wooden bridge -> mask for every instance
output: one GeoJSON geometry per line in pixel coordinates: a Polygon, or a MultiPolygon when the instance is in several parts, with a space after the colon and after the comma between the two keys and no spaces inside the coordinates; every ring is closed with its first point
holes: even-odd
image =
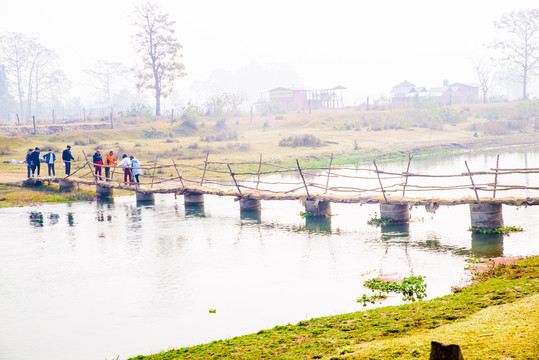
{"type": "MultiPolygon", "coordinates": [[[[111,166],[111,179],[95,176],[94,167],[84,153],[86,159],[83,165],[74,170],[72,174],[63,178],[41,178],[42,181],[59,183],[61,190],[70,191],[78,184],[95,186],[98,197],[112,197],[114,189],[135,191],[137,201],[154,201],[154,194],[168,194],[183,195],[186,206],[203,204],[205,195],[230,196],[239,202],[241,211],[261,211],[261,200],[299,200],[305,203],[305,212],[313,216],[331,216],[331,203],[380,204],[381,220],[397,223],[409,222],[411,206],[425,206],[427,211],[433,212],[441,205],[470,205],[472,228],[487,229],[503,227],[502,205],[523,206],[539,205],[539,197],[496,196],[500,193],[509,194],[519,191],[529,193],[539,190],[526,184],[507,184],[502,181],[505,176],[539,173],[539,169],[515,169],[499,168],[499,155],[495,166],[487,171],[472,171],[465,160],[465,172],[454,174],[424,174],[409,172],[413,156],[409,155],[407,168],[400,172],[381,171],[373,160],[373,168],[333,166],[333,155],[327,167],[303,168],[296,159],[296,167],[286,167],[262,161],[262,154],[259,161],[235,163],[208,161],[208,155],[200,167],[171,160],[170,164],[147,164],[140,167],[143,183],[123,183],[123,167],[111,166]],[[471,195],[464,197],[411,197],[409,193],[429,193],[434,194],[456,192],[461,193],[468,190],[471,195]],[[198,174],[186,177],[183,173],[198,174]],[[118,179],[118,169],[122,178],[118,179]],[[448,180],[451,184],[444,185],[448,180]]],[[[35,183],[36,178],[28,180],[35,183]]]]}

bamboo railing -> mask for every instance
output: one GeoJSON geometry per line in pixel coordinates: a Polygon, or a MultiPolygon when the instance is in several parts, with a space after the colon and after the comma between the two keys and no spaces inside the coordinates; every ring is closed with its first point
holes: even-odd
{"type": "MultiPolygon", "coordinates": [[[[441,192],[459,192],[468,191],[475,201],[495,200],[498,193],[506,192],[524,191],[528,193],[539,190],[539,186],[531,186],[527,184],[506,184],[501,181],[508,175],[539,174],[539,168],[521,169],[499,168],[499,156],[495,168],[484,171],[472,171],[466,160],[464,164],[466,171],[461,173],[437,174],[423,174],[409,171],[413,156],[409,155],[406,170],[401,172],[383,171],[374,160],[372,167],[334,166],[332,155],[328,167],[302,167],[298,159],[295,167],[287,167],[263,161],[261,154],[259,161],[233,162],[209,161],[209,156],[199,165],[178,162],[173,159],[168,163],[158,163],[157,159],[153,163],[140,165],[142,183],[124,183],[114,171],[118,169],[123,177],[123,168],[116,166],[110,166],[112,175],[110,179],[99,180],[94,173],[94,166],[85,155],[85,163],[63,180],[148,192],[161,193],[173,192],[177,193],[194,192],[233,195],[239,197],[254,197],[269,196],[273,199],[304,198],[323,197],[335,201],[341,199],[379,197],[378,202],[387,202],[396,199],[407,202],[412,193],[421,194],[431,193],[430,198],[418,197],[424,200],[438,199],[442,201],[450,200],[436,195],[441,192]],[[201,174],[189,177],[181,175],[188,172],[201,174]],[[86,167],[90,172],[83,172],[86,167]]],[[[539,205],[539,200],[528,196],[515,199],[527,199],[525,203],[516,201],[516,204],[539,205]]]]}

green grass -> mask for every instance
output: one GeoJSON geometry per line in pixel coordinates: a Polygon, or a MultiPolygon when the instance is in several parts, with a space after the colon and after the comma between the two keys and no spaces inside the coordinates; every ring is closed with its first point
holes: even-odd
{"type": "Polygon", "coordinates": [[[523,228],[519,227],[511,226],[505,226],[501,228],[490,229],[474,228],[473,227],[468,230],[470,231],[483,234],[500,234],[507,235],[514,232],[524,232],[523,228]]]}
{"type": "MultiPolygon", "coordinates": [[[[148,356],[140,355],[131,359],[165,360],[171,359],[329,359],[353,358],[357,347],[380,341],[406,341],[409,335],[427,334],[432,329],[441,329],[450,324],[455,325],[479,315],[481,310],[491,307],[512,303],[520,299],[524,302],[532,295],[539,293],[539,255],[511,265],[499,265],[488,270],[481,280],[453,294],[429,301],[416,302],[400,306],[395,306],[372,309],[367,311],[312,319],[294,324],[283,325],[267,330],[262,330],[255,334],[216,341],[207,344],[171,350],[148,356]]],[[[528,316],[510,323],[507,327],[520,330],[522,341],[514,340],[512,344],[507,343],[503,351],[509,353],[527,353],[528,359],[539,358],[539,348],[530,346],[529,339],[535,337],[537,325],[518,328],[531,318],[528,316]]],[[[426,358],[425,349],[433,338],[422,342],[422,351],[401,353],[391,353],[391,347],[386,355],[380,354],[375,346],[367,359],[397,358],[403,355],[426,358]]],[[[503,358],[502,354],[497,350],[487,357],[480,355],[484,349],[473,341],[466,347],[465,358],[503,358]]],[[[518,309],[519,302],[514,305],[518,309]]]]}
{"type": "Polygon", "coordinates": [[[32,187],[26,187],[14,184],[0,184],[0,208],[11,207],[18,207],[42,204],[45,203],[61,203],[92,200],[95,196],[95,192],[93,192],[82,190],[75,190],[71,192],[61,192],[57,186],[52,186],[44,185],[32,187]]]}

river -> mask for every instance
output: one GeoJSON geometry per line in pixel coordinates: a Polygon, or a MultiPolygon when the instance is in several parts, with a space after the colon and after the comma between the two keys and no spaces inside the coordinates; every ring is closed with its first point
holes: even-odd
{"type": "MultiPolygon", "coordinates": [[[[137,204],[133,195],[105,201],[0,209],[0,359],[109,359],[124,358],[241,335],[314,317],[350,312],[366,309],[356,299],[368,291],[362,283],[375,276],[403,277],[413,275],[426,275],[428,299],[449,294],[452,286],[464,285],[469,276],[465,259],[471,256],[485,257],[532,255],[539,254],[539,207],[503,207],[504,224],[523,227],[524,232],[503,236],[473,235],[469,230],[470,218],[468,206],[441,207],[433,214],[420,207],[412,208],[410,225],[380,227],[368,225],[367,221],[378,213],[378,205],[332,204],[332,217],[320,220],[302,218],[299,214],[304,209],[298,201],[263,201],[261,213],[240,214],[239,206],[232,198],[206,196],[203,207],[185,208],[182,197],[159,195],[153,204],[137,204]]],[[[501,167],[539,167],[539,153],[536,148],[413,160],[411,171],[423,173],[453,173],[465,171],[464,159],[476,170],[486,170],[495,166],[497,153],[501,154],[501,167]]],[[[383,170],[404,171],[407,162],[378,163],[383,170]]],[[[379,306],[403,303],[400,296],[391,296],[379,306]]],[[[519,175],[529,184],[537,183],[537,176],[519,175]]]]}

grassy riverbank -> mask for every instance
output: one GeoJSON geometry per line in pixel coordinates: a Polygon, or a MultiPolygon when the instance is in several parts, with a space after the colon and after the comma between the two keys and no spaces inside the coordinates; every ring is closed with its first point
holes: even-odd
{"type": "Polygon", "coordinates": [[[58,187],[54,185],[28,186],[22,186],[18,184],[0,184],[0,208],[11,207],[16,207],[36,205],[47,203],[64,203],[78,201],[93,200],[95,197],[95,191],[91,191],[78,189],[68,193],[60,191],[58,187]]]}
{"type": "Polygon", "coordinates": [[[405,359],[428,358],[431,340],[460,344],[465,359],[539,359],[539,342],[536,337],[539,332],[539,255],[509,265],[499,265],[486,271],[477,282],[450,295],[424,302],[418,302],[395,307],[386,307],[347,314],[313,319],[259,331],[258,333],[186,348],[171,350],[148,356],[139,355],[131,359],[163,360],[178,359],[356,359],[405,359]]]}
{"type": "MultiPolygon", "coordinates": [[[[13,126],[0,129],[4,134],[20,134],[0,137],[0,161],[23,160],[28,148],[39,147],[45,152],[51,147],[58,155],[70,143],[76,161],[74,167],[85,164],[84,152],[91,157],[97,147],[107,153],[110,149],[117,155],[134,153],[146,166],[156,161],[160,164],[172,164],[172,159],[181,164],[201,167],[207,153],[210,161],[229,162],[254,162],[253,166],[233,166],[233,171],[256,170],[261,154],[263,161],[283,166],[295,167],[297,158],[303,166],[327,166],[333,154],[333,165],[354,164],[383,160],[406,159],[409,153],[417,157],[436,156],[492,148],[505,148],[515,146],[527,146],[539,144],[536,133],[539,128],[539,121],[534,120],[539,110],[539,100],[525,103],[483,104],[456,105],[449,107],[436,107],[393,109],[386,107],[371,111],[355,108],[317,110],[311,113],[255,114],[252,119],[249,114],[223,114],[218,117],[199,115],[186,116],[171,123],[169,118],[116,118],[114,129],[105,129],[103,121],[93,124],[67,124],[61,130],[40,123],[36,136],[22,126],[13,126]]],[[[27,168],[23,165],[0,164],[0,183],[23,180],[27,168]]],[[[202,172],[187,166],[181,169],[183,178],[200,178],[202,172]]],[[[177,176],[171,167],[158,174],[163,177],[177,176]]],[[[224,174],[209,174],[216,177],[228,177],[224,174]]]]}

